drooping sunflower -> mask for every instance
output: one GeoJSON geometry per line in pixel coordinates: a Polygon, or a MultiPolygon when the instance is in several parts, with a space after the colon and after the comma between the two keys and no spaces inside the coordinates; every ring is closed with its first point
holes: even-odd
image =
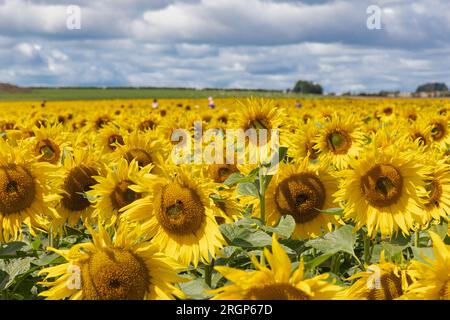
{"type": "Polygon", "coordinates": [[[441,153],[437,150],[427,152],[427,163],[429,166],[429,171],[427,174],[425,182],[425,190],[422,190],[422,195],[421,199],[423,204],[423,209],[427,216],[425,222],[433,221],[439,223],[442,218],[447,219],[450,215],[450,165],[446,163],[446,160],[441,158],[441,153]]]}
{"type": "Polygon", "coordinates": [[[53,228],[59,232],[66,222],[72,227],[76,225],[81,220],[85,220],[92,217],[92,213],[94,209],[93,205],[90,201],[86,193],[90,188],[98,182],[93,178],[102,174],[104,170],[105,166],[99,157],[92,153],[89,149],[76,149],[65,157],[63,165],[64,170],[63,181],[61,187],[62,190],[60,203],[56,208],[61,218],[52,221],[53,228]]]}
{"type": "Polygon", "coordinates": [[[350,159],[356,157],[362,149],[363,139],[363,135],[358,126],[354,118],[350,116],[344,117],[340,117],[334,114],[330,121],[325,123],[325,125],[313,141],[316,143],[315,148],[318,153],[318,160],[324,164],[333,165],[339,170],[347,168],[350,159]]]}
{"type": "Polygon", "coordinates": [[[113,124],[111,124],[106,126],[99,130],[96,139],[95,144],[98,152],[108,153],[112,153],[117,149],[117,145],[124,145],[124,137],[126,134],[123,129],[117,127],[113,124]]]}
{"type": "Polygon", "coordinates": [[[359,159],[353,159],[349,162],[351,168],[336,174],[341,178],[339,189],[335,194],[336,202],[340,203],[344,209],[345,217],[354,221],[356,231],[366,225],[369,236],[375,236],[379,230],[382,237],[391,236],[400,230],[407,235],[417,222],[424,221],[425,217],[421,207],[418,190],[424,189],[427,168],[418,161],[419,157],[414,151],[401,152],[396,148],[378,150],[374,146],[365,150],[359,159]]]}
{"type": "Polygon", "coordinates": [[[286,130],[283,127],[283,120],[285,117],[285,111],[280,107],[275,106],[275,102],[271,100],[258,99],[254,98],[250,98],[243,102],[239,102],[241,109],[233,115],[234,121],[234,128],[246,131],[249,129],[262,130],[260,129],[267,130],[267,141],[271,141],[272,134],[271,133],[272,130],[278,130],[279,132],[280,145],[286,145],[285,136],[284,134],[286,130]]]}
{"type": "Polygon", "coordinates": [[[330,214],[321,213],[320,210],[330,209],[336,207],[333,203],[333,199],[332,195],[337,191],[338,185],[338,180],[330,174],[326,166],[314,165],[309,164],[308,158],[304,158],[303,161],[293,164],[289,164],[281,163],[278,172],[273,178],[266,192],[266,209],[267,223],[275,226],[283,215],[292,215],[297,223],[293,235],[294,238],[304,239],[318,236],[324,232],[328,232],[332,230],[332,226],[339,223],[338,217],[330,214]]]}
{"type": "Polygon", "coordinates": [[[316,142],[314,142],[319,133],[319,128],[314,122],[310,122],[304,126],[299,123],[297,128],[293,133],[288,135],[288,154],[295,159],[300,159],[304,158],[308,156],[310,160],[316,160],[318,156],[316,148],[316,142]]]}
{"type": "Polygon", "coordinates": [[[225,243],[214,216],[221,216],[213,200],[209,196],[215,193],[215,184],[208,179],[204,178],[201,171],[192,166],[174,166],[166,165],[163,169],[160,177],[148,175],[135,186],[129,187],[136,192],[145,192],[149,195],[121,209],[123,212],[121,218],[127,221],[141,223],[143,232],[148,236],[152,237],[153,241],[158,244],[163,252],[179,261],[184,265],[192,264],[196,267],[199,261],[208,262],[217,255],[219,250],[225,243]]]}
{"type": "Polygon", "coordinates": [[[95,210],[94,215],[98,217],[101,222],[105,222],[107,226],[114,225],[119,217],[119,210],[124,207],[130,204],[134,201],[142,197],[141,193],[138,193],[129,188],[131,185],[135,185],[143,176],[151,171],[152,165],[150,164],[140,169],[136,161],[132,160],[129,165],[125,159],[120,159],[118,163],[112,168],[107,167],[107,173],[105,177],[101,176],[93,176],[97,183],[91,187],[91,190],[86,192],[87,196],[95,200],[95,210]]]}
{"type": "Polygon", "coordinates": [[[386,300],[401,299],[408,287],[415,279],[415,272],[409,268],[411,266],[402,266],[386,261],[383,250],[380,255],[380,262],[377,264],[373,264],[367,267],[365,271],[360,272],[348,278],[348,280],[357,280],[347,291],[346,295],[351,299],[386,300]]]}
{"type": "Polygon", "coordinates": [[[155,170],[158,170],[159,158],[167,156],[167,151],[155,133],[151,131],[144,133],[137,131],[135,131],[124,137],[124,145],[116,144],[116,150],[112,153],[110,157],[112,161],[117,161],[122,158],[126,159],[130,163],[134,158],[141,168],[151,164],[155,165],[155,170]]]}
{"type": "Polygon", "coordinates": [[[63,154],[64,149],[70,144],[66,140],[66,134],[61,124],[56,125],[50,125],[46,127],[42,126],[33,128],[33,137],[30,139],[34,142],[34,147],[35,155],[39,157],[39,161],[45,161],[57,165],[61,165],[61,161],[63,154]]]}
{"type": "Polygon", "coordinates": [[[424,257],[425,263],[417,261],[413,261],[413,265],[418,273],[418,280],[409,287],[406,296],[411,299],[442,300],[450,300],[450,246],[445,244],[438,235],[429,231],[433,244],[434,259],[424,257]]]}
{"type": "Polygon", "coordinates": [[[239,201],[239,197],[233,190],[229,189],[223,189],[216,192],[216,193],[210,196],[219,210],[219,215],[216,215],[216,220],[219,224],[226,223],[232,223],[242,218],[243,207],[242,202],[239,201]]]}
{"type": "Polygon", "coordinates": [[[446,117],[440,116],[441,117],[436,117],[429,119],[427,123],[431,126],[431,136],[433,141],[437,144],[442,146],[450,144],[450,130],[448,126],[448,121],[446,117]]]}
{"type": "Polygon", "coordinates": [[[174,284],[183,280],[176,273],[182,268],[175,261],[159,252],[157,246],[148,242],[138,242],[139,236],[137,229],[129,230],[123,227],[119,227],[113,239],[101,225],[98,232],[91,230],[92,242],[77,244],[69,249],[63,250],[52,248],[47,248],[65,258],[67,262],[59,265],[41,270],[38,274],[47,274],[45,280],[40,284],[51,288],[38,294],[52,300],[68,299],[75,300],[170,300],[176,297],[183,298],[183,294],[174,284]]]}
{"type": "Polygon", "coordinates": [[[302,259],[296,270],[292,272],[292,267],[290,259],[281,246],[274,235],[272,242],[272,253],[266,248],[264,248],[264,255],[268,262],[270,267],[260,264],[254,256],[251,258],[256,270],[248,271],[222,266],[216,266],[215,269],[223,275],[228,280],[232,283],[211,291],[215,295],[211,300],[322,300],[339,299],[342,288],[326,280],[330,275],[324,274],[310,278],[306,278],[304,272],[304,264],[302,259]]]}
{"type": "Polygon", "coordinates": [[[408,123],[405,130],[410,133],[410,138],[411,140],[416,142],[419,146],[425,147],[429,147],[432,143],[431,126],[426,125],[426,123],[422,121],[417,121],[413,123],[408,123]]]}
{"type": "Polygon", "coordinates": [[[48,226],[48,221],[57,216],[56,212],[52,209],[54,206],[54,202],[58,200],[53,181],[56,181],[59,173],[57,167],[46,162],[40,162],[33,155],[31,146],[21,142],[13,147],[0,138],[0,242],[7,242],[18,239],[22,234],[22,224],[26,224],[31,235],[36,236],[35,229],[46,230],[48,226]]]}

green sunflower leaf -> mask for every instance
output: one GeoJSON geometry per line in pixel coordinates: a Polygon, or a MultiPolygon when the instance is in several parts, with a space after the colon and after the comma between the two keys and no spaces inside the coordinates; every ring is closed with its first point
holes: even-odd
{"type": "Polygon", "coordinates": [[[30,257],[26,257],[28,258],[12,260],[9,262],[3,261],[5,260],[0,260],[0,270],[2,270],[8,274],[8,280],[4,286],[6,288],[8,288],[14,281],[16,277],[27,272],[30,268],[30,264],[33,259],[34,261],[34,258],[30,257]]]}
{"type": "Polygon", "coordinates": [[[251,183],[255,181],[256,177],[256,175],[254,175],[250,174],[249,176],[245,176],[239,173],[233,173],[223,182],[225,185],[230,186],[241,183],[249,182],[251,183]]]}
{"type": "Polygon", "coordinates": [[[340,208],[329,208],[331,209],[322,210],[316,209],[320,212],[324,214],[328,214],[333,215],[343,216],[344,212],[344,209],[340,208]]]}
{"type": "Polygon", "coordinates": [[[253,183],[247,182],[243,182],[245,183],[239,183],[236,190],[239,195],[247,196],[251,196],[258,197],[259,195],[258,190],[255,184],[253,183]]]}
{"type": "Polygon", "coordinates": [[[323,254],[307,262],[305,262],[305,269],[308,270],[312,270],[319,266],[333,256],[332,254],[323,254]]]}
{"type": "Polygon", "coordinates": [[[425,248],[411,247],[414,255],[414,258],[419,261],[423,263],[429,263],[423,258],[434,259],[434,253],[433,248],[425,248]]]}
{"type": "Polygon", "coordinates": [[[277,226],[275,227],[266,226],[262,226],[263,231],[271,232],[275,233],[283,237],[288,238],[291,236],[295,228],[296,224],[294,218],[290,215],[286,215],[281,218],[277,226]]]}
{"type": "Polygon", "coordinates": [[[446,236],[448,232],[448,223],[444,222],[442,224],[438,225],[434,225],[430,227],[429,231],[431,231],[439,235],[441,239],[444,239],[446,236]]]}
{"type": "Polygon", "coordinates": [[[353,231],[353,226],[349,225],[345,225],[333,232],[327,234],[320,238],[309,240],[306,244],[307,246],[312,247],[320,251],[325,254],[330,254],[332,255],[338,252],[345,252],[355,257],[354,248],[356,241],[356,235],[353,231]]]}
{"type": "Polygon", "coordinates": [[[25,246],[26,246],[26,243],[24,242],[14,241],[16,242],[11,242],[7,244],[2,248],[0,246],[0,260],[2,256],[8,256],[15,255],[17,252],[18,251],[25,246]]]}
{"type": "Polygon", "coordinates": [[[203,279],[197,279],[187,282],[181,282],[179,285],[182,291],[187,295],[189,299],[206,299],[210,298],[213,294],[208,294],[206,291],[211,289],[205,283],[203,279]]]}

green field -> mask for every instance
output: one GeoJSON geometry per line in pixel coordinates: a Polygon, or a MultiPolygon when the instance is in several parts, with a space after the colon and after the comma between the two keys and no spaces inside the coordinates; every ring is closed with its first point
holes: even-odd
{"type": "Polygon", "coordinates": [[[37,88],[27,92],[16,93],[6,92],[0,92],[0,101],[38,101],[45,100],[49,101],[56,100],[81,100],[114,99],[173,99],[182,98],[186,99],[193,98],[206,98],[210,96],[217,98],[254,96],[259,97],[284,98],[303,98],[306,96],[301,94],[285,93],[278,91],[225,90],[215,89],[210,89],[198,90],[194,89],[162,88],[66,88],[37,88]]]}

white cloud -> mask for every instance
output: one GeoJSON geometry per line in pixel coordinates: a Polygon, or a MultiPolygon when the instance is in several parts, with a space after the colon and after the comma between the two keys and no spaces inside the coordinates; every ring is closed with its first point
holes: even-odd
{"type": "Polygon", "coordinates": [[[292,87],[297,79],[306,79],[322,83],[327,91],[370,90],[414,90],[419,83],[434,80],[450,82],[449,68],[450,40],[450,2],[445,0],[323,0],[319,1],[257,0],[136,0],[126,1],[104,0],[95,1],[81,0],[0,0],[0,80],[25,85],[116,85],[267,88],[284,89],[292,87]],[[370,3],[382,7],[382,30],[369,31],[366,27],[366,8],[370,3]],[[82,30],[66,30],[66,8],[70,3],[82,7],[82,30]]]}
{"type": "Polygon", "coordinates": [[[36,44],[25,43],[21,43],[16,46],[16,48],[20,54],[27,58],[32,58],[39,54],[42,48],[40,45],[36,44]]]}

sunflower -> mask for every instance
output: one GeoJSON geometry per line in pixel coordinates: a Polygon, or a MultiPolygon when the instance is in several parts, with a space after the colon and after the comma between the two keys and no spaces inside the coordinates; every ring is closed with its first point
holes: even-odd
{"type": "Polygon", "coordinates": [[[366,270],[358,273],[348,278],[348,280],[357,280],[347,291],[346,295],[352,299],[383,300],[390,300],[402,298],[409,285],[414,281],[416,273],[409,268],[400,266],[386,261],[383,250],[380,255],[380,262],[377,264],[373,264],[366,268],[366,270]]]}
{"type": "Polygon", "coordinates": [[[431,129],[433,128],[422,121],[417,121],[413,123],[410,123],[406,126],[408,131],[410,135],[410,139],[415,142],[420,146],[424,146],[427,147],[431,145],[433,140],[432,139],[431,129]]]}
{"type": "Polygon", "coordinates": [[[141,120],[139,120],[138,125],[139,130],[143,132],[144,132],[151,130],[156,130],[161,120],[160,119],[156,114],[151,114],[149,115],[142,115],[141,120]]]}
{"type": "Polygon", "coordinates": [[[254,98],[250,98],[243,102],[239,102],[241,109],[233,115],[234,123],[232,127],[246,131],[249,129],[263,130],[267,130],[267,141],[270,141],[272,136],[271,133],[272,130],[280,130],[280,145],[286,145],[286,142],[284,138],[283,120],[285,117],[285,111],[281,108],[275,106],[275,102],[271,100],[258,99],[254,98]]]}
{"type": "Polygon", "coordinates": [[[304,264],[302,259],[296,271],[291,272],[292,266],[288,256],[278,242],[274,234],[272,242],[272,253],[265,247],[263,253],[269,264],[270,268],[260,264],[253,255],[251,259],[256,269],[252,271],[246,271],[224,266],[216,266],[215,269],[223,275],[228,280],[232,283],[211,291],[215,296],[211,299],[216,300],[320,300],[339,299],[342,288],[331,282],[326,281],[329,275],[324,274],[310,278],[306,278],[304,274],[304,264]]]}
{"type": "Polygon", "coordinates": [[[218,209],[220,215],[216,215],[216,220],[219,224],[228,223],[232,223],[239,220],[242,216],[243,209],[242,202],[239,201],[239,196],[237,196],[235,192],[230,189],[223,189],[218,191],[214,194],[210,195],[218,209]]]}
{"type": "Polygon", "coordinates": [[[119,215],[119,210],[124,207],[130,204],[134,201],[142,197],[141,193],[138,193],[129,188],[131,185],[135,185],[143,176],[151,171],[152,165],[148,165],[140,170],[136,161],[132,160],[130,164],[124,159],[120,159],[118,163],[112,168],[107,168],[107,172],[106,177],[98,176],[92,177],[98,182],[90,188],[92,189],[86,192],[88,198],[95,199],[95,210],[94,215],[99,217],[100,221],[106,222],[108,226],[115,224],[119,215]]]}
{"type": "Polygon", "coordinates": [[[92,213],[94,208],[86,193],[98,182],[93,177],[100,175],[104,170],[105,166],[101,160],[88,149],[75,149],[72,153],[68,153],[64,160],[63,167],[65,172],[63,177],[62,190],[61,194],[62,198],[59,204],[56,208],[61,217],[53,221],[52,224],[57,232],[61,229],[66,221],[71,228],[81,220],[88,218],[92,218],[92,213]]]}
{"type": "Polygon", "coordinates": [[[330,165],[334,165],[339,170],[347,168],[350,159],[358,156],[362,148],[363,140],[363,135],[358,127],[354,118],[350,116],[346,117],[345,119],[334,114],[330,121],[325,124],[324,128],[320,131],[318,136],[312,141],[316,143],[314,147],[319,154],[318,157],[319,162],[330,165]]]}
{"type": "Polygon", "coordinates": [[[431,133],[432,139],[436,144],[443,145],[450,144],[450,130],[448,127],[448,120],[444,117],[440,116],[442,117],[435,117],[429,120],[428,119],[428,123],[431,127],[431,133]]]}
{"type": "Polygon", "coordinates": [[[235,164],[230,164],[225,163],[221,164],[212,164],[208,166],[208,174],[212,180],[213,179],[216,183],[222,183],[226,181],[231,174],[235,173],[239,173],[239,169],[238,168],[235,164]]]}
{"type": "Polygon", "coordinates": [[[308,124],[304,125],[299,125],[296,129],[293,134],[289,134],[288,141],[288,154],[295,159],[300,159],[304,158],[308,156],[310,160],[316,160],[318,156],[316,148],[316,142],[314,142],[319,133],[319,127],[313,123],[309,122],[308,124]]]}
{"type": "Polygon", "coordinates": [[[414,261],[413,264],[418,273],[418,280],[408,288],[407,297],[411,299],[444,300],[450,300],[450,246],[445,244],[438,235],[432,232],[429,232],[433,243],[434,259],[424,257],[425,263],[414,261]]]}
{"type": "Polygon", "coordinates": [[[130,222],[139,222],[142,226],[142,230],[158,244],[163,252],[179,261],[184,265],[192,264],[196,267],[200,258],[205,263],[216,256],[224,241],[214,216],[222,216],[210,195],[215,193],[215,184],[203,176],[201,171],[192,166],[168,166],[163,167],[161,176],[148,175],[135,186],[129,187],[136,192],[145,192],[149,194],[145,197],[137,200],[122,209],[123,213],[120,217],[130,222]]]}
{"type": "Polygon", "coordinates": [[[427,174],[425,181],[425,190],[421,190],[423,194],[421,198],[425,212],[427,216],[426,222],[433,220],[439,224],[441,218],[448,219],[450,212],[450,165],[446,163],[446,160],[441,158],[440,152],[436,151],[429,151],[427,155],[427,160],[429,167],[429,171],[427,174]]]}
{"type": "Polygon", "coordinates": [[[27,225],[31,235],[36,236],[35,229],[46,230],[48,225],[48,221],[57,216],[56,212],[52,209],[54,205],[53,202],[58,200],[58,196],[56,195],[53,181],[56,181],[59,173],[56,167],[46,162],[39,162],[31,151],[32,147],[24,143],[20,143],[13,147],[0,138],[0,242],[7,242],[18,239],[22,234],[22,224],[27,225]]]}
{"type": "Polygon", "coordinates": [[[152,163],[156,167],[155,170],[158,170],[159,160],[162,157],[166,157],[168,153],[159,139],[156,134],[151,131],[144,133],[138,131],[134,131],[129,135],[124,137],[124,145],[116,144],[116,149],[109,157],[113,161],[117,161],[122,158],[126,159],[130,163],[134,158],[140,167],[144,167],[152,163]]]}
{"type": "Polygon", "coordinates": [[[267,223],[275,226],[283,215],[291,215],[295,218],[296,226],[292,237],[303,239],[317,237],[325,231],[331,231],[334,224],[338,224],[340,222],[334,215],[322,213],[319,211],[335,207],[332,196],[337,190],[338,184],[338,180],[332,176],[324,166],[314,165],[309,164],[308,158],[304,158],[304,160],[296,164],[289,164],[281,163],[278,171],[271,182],[266,192],[266,201],[267,223]]]}
{"type": "Polygon", "coordinates": [[[39,128],[35,126],[32,130],[33,134],[32,140],[34,144],[35,155],[39,157],[39,161],[45,161],[57,165],[61,165],[61,161],[63,154],[64,149],[69,145],[66,141],[66,135],[61,124],[55,125],[50,125],[46,127],[41,127],[39,128]]]}
{"type": "Polygon", "coordinates": [[[340,202],[344,209],[345,218],[354,220],[356,231],[366,225],[368,234],[374,236],[380,229],[382,237],[391,236],[400,229],[405,234],[409,234],[409,230],[418,222],[423,221],[425,217],[420,204],[418,190],[424,189],[426,168],[417,160],[421,158],[413,151],[401,152],[396,148],[378,150],[372,147],[363,152],[361,159],[351,159],[350,164],[351,169],[344,170],[337,174],[341,179],[339,190],[335,194],[336,202],[340,202]]]}
{"type": "Polygon", "coordinates": [[[100,129],[96,138],[95,144],[98,152],[109,153],[113,152],[117,149],[117,145],[124,145],[124,137],[126,134],[123,129],[119,128],[114,125],[108,125],[100,129]]]}
{"type": "Polygon", "coordinates": [[[159,252],[156,245],[146,242],[137,242],[139,235],[135,229],[130,231],[120,226],[112,239],[103,227],[99,226],[100,231],[96,232],[89,228],[92,238],[92,242],[82,243],[65,250],[60,250],[53,248],[47,249],[61,255],[68,262],[41,270],[38,274],[47,274],[45,280],[39,284],[50,287],[47,291],[41,292],[40,296],[53,300],[67,299],[76,300],[138,300],[147,299],[154,300],[158,299],[168,300],[176,297],[183,298],[183,294],[174,284],[183,280],[176,274],[181,267],[171,259],[159,252]]]}

